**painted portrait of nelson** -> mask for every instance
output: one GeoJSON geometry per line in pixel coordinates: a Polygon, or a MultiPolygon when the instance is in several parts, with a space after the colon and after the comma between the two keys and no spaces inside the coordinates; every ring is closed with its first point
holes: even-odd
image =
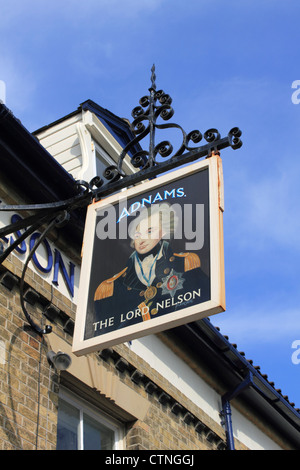
{"type": "Polygon", "coordinates": [[[128,233],[131,241],[132,252],[128,259],[126,265],[121,266],[119,271],[99,284],[94,293],[94,314],[92,332],[94,337],[110,331],[152,319],[210,299],[210,285],[209,276],[202,271],[200,256],[194,251],[173,252],[172,243],[177,226],[178,218],[170,203],[164,202],[142,209],[129,225],[128,233]]]}

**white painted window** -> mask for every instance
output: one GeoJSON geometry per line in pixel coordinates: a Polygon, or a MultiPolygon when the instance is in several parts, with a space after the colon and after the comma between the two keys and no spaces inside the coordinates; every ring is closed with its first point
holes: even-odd
{"type": "Polygon", "coordinates": [[[115,163],[107,153],[104,149],[97,144],[95,142],[95,146],[96,166],[96,175],[101,177],[104,180],[103,173],[108,166],[115,165],[115,163]]]}
{"type": "Polygon", "coordinates": [[[59,398],[58,413],[57,436],[57,450],[116,450],[121,448],[122,430],[122,425],[112,418],[106,415],[98,409],[84,400],[64,389],[60,394],[59,398]]]}

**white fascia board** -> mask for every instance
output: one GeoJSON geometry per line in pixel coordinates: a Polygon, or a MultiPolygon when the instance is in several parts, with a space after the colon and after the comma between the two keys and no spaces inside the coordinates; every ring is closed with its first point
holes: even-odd
{"type": "MultiPolygon", "coordinates": [[[[119,158],[123,150],[121,146],[95,114],[89,111],[83,111],[82,121],[91,134],[93,138],[109,155],[116,163],[119,161],[119,158]]],[[[128,154],[125,156],[123,168],[126,174],[130,174],[134,173],[138,171],[130,162],[131,158],[128,154]]]]}

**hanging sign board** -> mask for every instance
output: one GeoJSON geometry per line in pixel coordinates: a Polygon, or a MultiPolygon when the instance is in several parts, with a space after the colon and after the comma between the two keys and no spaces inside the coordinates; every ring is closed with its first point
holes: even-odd
{"type": "Polygon", "coordinates": [[[223,186],[221,157],[214,155],[209,158],[146,182],[90,205],[88,209],[84,237],[78,301],[73,344],[73,353],[80,355],[95,351],[207,317],[225,310],[223,247],[223,186]]]}

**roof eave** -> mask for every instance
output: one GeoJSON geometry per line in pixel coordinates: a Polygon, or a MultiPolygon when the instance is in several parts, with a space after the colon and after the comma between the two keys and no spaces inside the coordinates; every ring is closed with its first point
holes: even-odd
{"type": "Polygon", "coordinates": [[[201,350],[208,349],[214,361],[213,366],[216,373],[225,378],[227,389],[225,393],[230,393],[243,382],[250,372],[253,377],[253,382],[242,391],[241,398],[265,414],[279,431],[289,437],[296,447],[299,446],[300,426],[300,414],[298,410],[287,401],[279,391],[274,388],[268,380],[247,360],[211,322],[209,318],[204,318],[202,320],[175,328],[171,331],[188,344],[195,354],[201,350]]]}
{"type": "MultiPolygon", "coordinates": [[[[52,156],[26,128],[22,124],[4,104],[0,103],[0,152],[2,167],[1,173],[8,183],[12,186],[22,199],[26,196],[26,203],[34,205],[67,200],[82,192],[82,188],[76,184],[74,179],[52,156]]],[[[84,217],[73,214],[73,219],[69,222],[73,226],[71,231],[68,226],[68,231],[80,240],[82,240],[84,217]]]]}

